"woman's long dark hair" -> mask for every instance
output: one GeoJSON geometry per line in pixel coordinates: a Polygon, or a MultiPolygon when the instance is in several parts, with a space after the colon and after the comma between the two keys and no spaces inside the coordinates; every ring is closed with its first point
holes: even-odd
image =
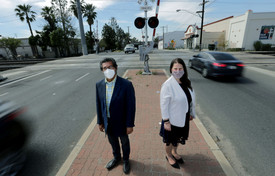
{"type": "Polygon", "coordinates": [[[178,63],[182,65],[184,70],[184,74],[180,79],[181,83],[185,85],[192,90],[193,90],[191,85],[191,81],[189,80],[186,66],[184,62],[181,58],[176,58],[172,60],[170,66],[170,73],[172,73],[172,69],[175,63],[178,63]]]}

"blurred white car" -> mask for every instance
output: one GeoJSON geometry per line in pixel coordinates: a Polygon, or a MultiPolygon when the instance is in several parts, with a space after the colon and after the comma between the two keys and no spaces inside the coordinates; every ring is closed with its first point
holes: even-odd
{"type": "Polygon", "coordinates": [[[133,44],[127,44],[124,49],[125,54],[131,52],[131,53],[135,53],[135,48],[133,44]]]}

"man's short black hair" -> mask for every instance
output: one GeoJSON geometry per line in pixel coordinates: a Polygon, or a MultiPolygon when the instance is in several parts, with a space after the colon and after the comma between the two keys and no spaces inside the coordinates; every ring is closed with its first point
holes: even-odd
{"type": "Polygon", "coordinates": [[[117,64],[114,58],[104,58],[100,63],[100,67],[101,71],[103,71],[102,64],[106,62],[112,62],[112,64],[117,70],[117,64]]]}

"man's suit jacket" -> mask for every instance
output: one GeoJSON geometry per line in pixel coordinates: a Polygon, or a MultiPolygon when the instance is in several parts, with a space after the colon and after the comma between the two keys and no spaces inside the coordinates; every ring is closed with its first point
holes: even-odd
{"type": "MultiPolygon", "coordinates": [[[[117,77],[110,104],[109,108],[110,116],[109,122],[111,123],[113,135],[117,136],[121,136],[126,134],[127,127],[134,127],[135,113],[136,109],[135,94],[133,86],[131,82],[118,76],[117,77]]],[[[108,135],[108,119],[107,115],[106,94],[106,86],[105,79],[104,79],[96,83],[96,96],[97,118],[97,124],[104,124],[105,131],[108,135]]]]}

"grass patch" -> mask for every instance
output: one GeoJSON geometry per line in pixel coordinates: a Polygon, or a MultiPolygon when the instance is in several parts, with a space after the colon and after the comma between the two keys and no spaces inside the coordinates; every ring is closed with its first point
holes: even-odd
{"type": "Polygon", "coordinates": [[[142,73],[142,70],[140,70],[135,74],[138,75],[142,75],[143,71],[142,73]]]}

